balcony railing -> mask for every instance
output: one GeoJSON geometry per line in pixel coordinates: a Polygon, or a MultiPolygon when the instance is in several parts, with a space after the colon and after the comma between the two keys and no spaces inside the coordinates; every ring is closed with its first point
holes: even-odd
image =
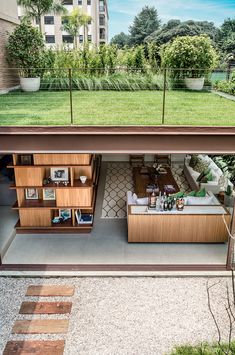
{"type": "Polygon", "coordinates": [[[147,68],[125,67],[113,68],[108,67],[100,68],[91,68],[87,67],[76,69],[28,69],[23,72],[17,69],[0,69],[0,92],[7,92],[8,88],[15,89],[0,96],[0,125],[94,125],[145,125],[149,126],[156,125],[182,125],[235,126],[235,96],[219,91],[217,82],[221,80],[228,80],[226,71],[218,70],[212,72],[208,71],[185,69],[170,69],[156,70],[154,73],[147,68]],[[41,77],[40,89],[36,92],[23,92],[20,87],[20,77],[41,77]],[[202,77],[204,82],[201,90],[195,85],[199,85],[202,77]],[[186,87],[190,84],[193,85],[192,90],[186,87]],[[197,80],[188,80],[191,75],[197,80]]]}

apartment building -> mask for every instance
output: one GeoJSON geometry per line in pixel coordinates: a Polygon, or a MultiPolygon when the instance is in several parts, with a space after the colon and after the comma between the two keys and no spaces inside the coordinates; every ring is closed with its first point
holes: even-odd
{"type": "Polygon", "coordinates": [[[4,93],[9,91],[10,89],[14,88],[19,84],[17,75],[14,71],[10,69],[6,59],[6,49],[5,49],[9,34],[13,31],[15,27],[19,22],[17,11],[17,0],[1,0],[0,3],[0,93],[4,93]]]}
{"type": "MultiPolygon", "coordinates": [[[[83,28],[80,29],[80,33],[77,39],[78,44],[82,45],[85,41],[96,45],[108,43],[108,9],[107,0],[64,0],[63,3],[69,14],[73,9],[79,8],[85,13],[91,16],[92,20],[89,24],[86,33],[86,38],[84,38],[84,32],[83,28]]],[[[73,37],[67,32],[62,30],[62,22],[63,20],[61,16],[53,13],[49,13],[41,17],[41,25],[42,29],[45,34],[45,41],[48,47],[54,46],[59,47],[65,43],[72,47],[73,45],[73,37]]],[[[24,11],[19,5],[18,12],[20,17],[23,15],[24,11]]]]}

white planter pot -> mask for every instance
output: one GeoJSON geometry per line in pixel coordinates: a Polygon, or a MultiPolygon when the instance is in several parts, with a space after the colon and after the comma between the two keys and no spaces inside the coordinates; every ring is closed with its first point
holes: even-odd
{"type": "Polygon", "coordinates": [[[186,87],[190,90],[200,91],[202,90],[204,85],[205,79],[204,77],[200,78],[185,78],[185,83],[186,87]]]}
{"type": "Polygon", "coordinates": [[[26,92],[34,92],[39,90],[40,86],[40,77],[32,78],[26,78],[20,77],[20,85],[22,90],[26,92]]]}

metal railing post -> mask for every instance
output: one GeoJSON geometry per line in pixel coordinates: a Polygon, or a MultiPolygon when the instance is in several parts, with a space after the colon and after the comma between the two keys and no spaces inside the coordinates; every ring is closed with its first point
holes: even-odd
{"type": "Polygon", "coordinates": [[[166,82],[167,74],[167,70],[165,67],[164,72],[164,77],[163,92],[163,98],[162,113],[162,125],[166,124],[165,123],[165,111],[166,95],[166,82]]]}
{"type": "Polygon", "coordinates": [[[73,69],[69,68],[69,84],[70,100],[70,114],[71,122],[70,122],[72,126],[74,124],[73,111],[73,104],[72,89],[72,70],[73,69]]]}

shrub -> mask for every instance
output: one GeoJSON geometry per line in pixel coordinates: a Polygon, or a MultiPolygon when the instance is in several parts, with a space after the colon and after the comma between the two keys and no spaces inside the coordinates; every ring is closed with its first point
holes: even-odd
{"type": "Polygon", "coordinates": [[[221,91],[225,93],[232,94],[230,95],[235,95],[235,80],[228,81],[224,80],[218,82],[216,82],[215,87],[216,90],[221,91]]]}
{"type": "Polygon", "coordinates": [[[230,351],[228,345],[224,344],[221,345],[221,347],[217,344],[212,344],[212,345],[205,343],[201,344],[197,346],[182,346],[176,347],[176,349],[169,355],[225,355],[223,354],[231,355],[235,354],[235,342],[232,342],[230,347],[230,351]]]}
{"type": "Polygon", "coordinates": [[[43,38],[39,30],[33,27],[27,22],[24,22],[19,25],[9,37],[8,44],[7,43],[8,60],[14,67],[21,70],[21,75],[28,77],[40,76],[43,73],[40,69],[44,67],[44,43],[43,38]]]}
{"type": "MultiPolygon", "coordinates": [[[[126,74],[117,73],[119,74],[115,74],[97,77],[91,76],[77,75],[73,76],[72,81],[72,86],[73,90],[80,90],[97,91],[102,90],[125,91],[150,90],[157,90],[161,89],[163,84],[163,80],[161,76],[153,75],[126,74]]],[[[41,86],[43,89],[50,90],[69,90],[69,81],[68,77],[63,76],[59,77],[53,76],[53,73],[47,73],[44,77],[41,86]]]]}
{"type": "Polygon", "coordinates": [[[218,57],[211,43],[211,40],[206,36],[202,35],[193,37],[189,36],[185,36],[176,38],[173,42],[169,44],[164,47],[161,54],[162,58],[162,67],[169,68],[173,69],[172,76],[175,77],[201,77],[216,66],[218,59],[218,57]]]}

